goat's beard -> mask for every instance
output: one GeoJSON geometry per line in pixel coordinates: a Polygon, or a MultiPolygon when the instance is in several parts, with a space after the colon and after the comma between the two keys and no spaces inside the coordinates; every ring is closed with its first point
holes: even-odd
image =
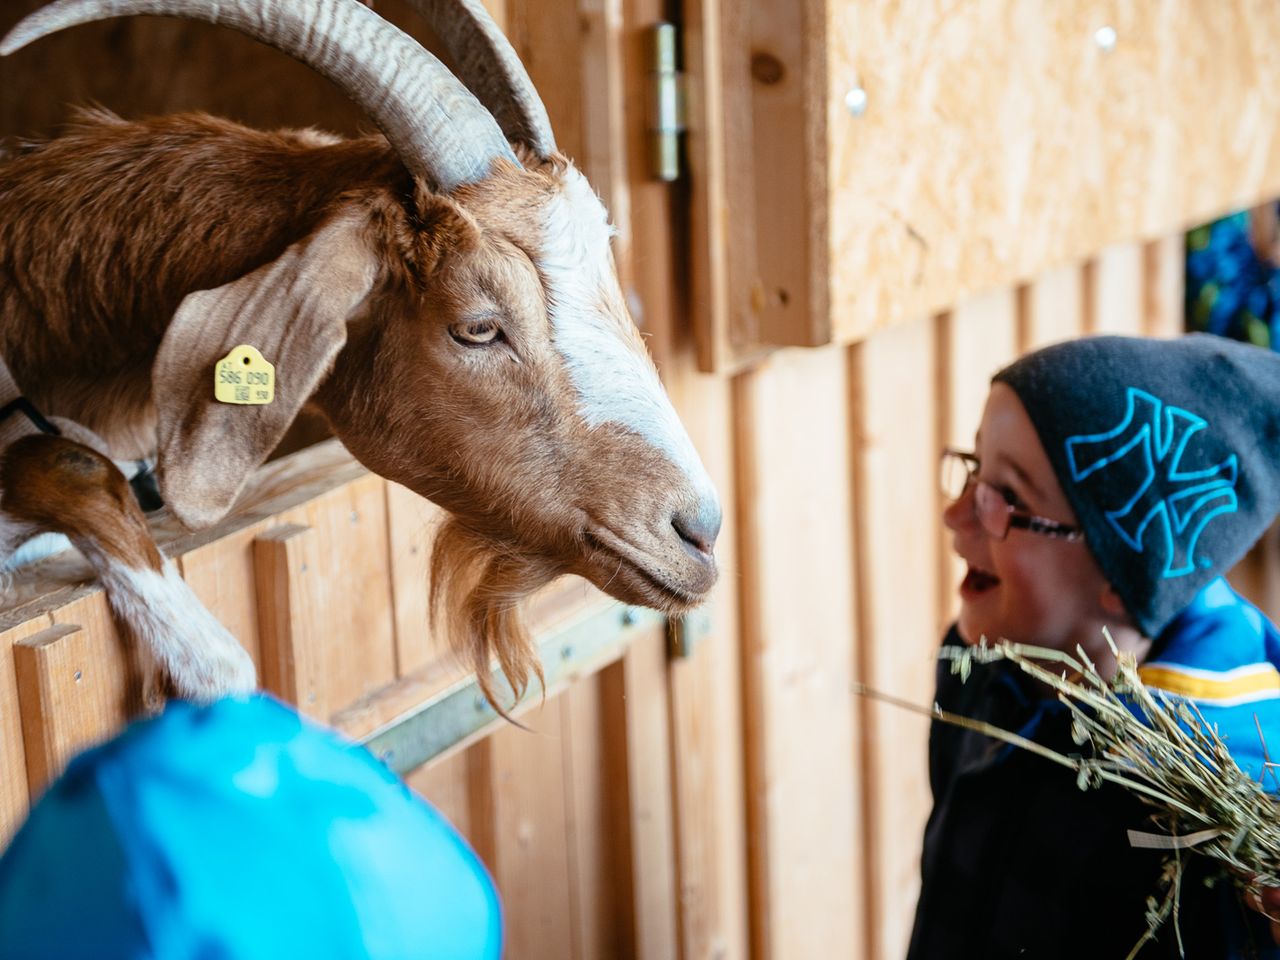
{"type": "Polygon", "coordinates": [[[521,608],[522,600],[564,572],[559,565],[469,529],[455,517],[448,518],[437,531],[432,552],[430,600],[433,627],[444,627],[459,658],[474,671],[480,691],[499,714],[510,719],[499,701],[490,664],[494,655],[515,696],[512,708],[526,692],[532,674],[544,683],[542,666],[521,608]]]}

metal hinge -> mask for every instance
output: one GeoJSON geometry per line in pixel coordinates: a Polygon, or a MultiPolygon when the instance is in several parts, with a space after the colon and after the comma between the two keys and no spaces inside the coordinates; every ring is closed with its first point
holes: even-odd
{"type": "Polygon", "coordinates": [[[647,58],[649,66],[649,99],[646,118],[649,144],[649,171],[652,178],[668,182],[675,181],[682,175],[680,135],[686,130],[686,99],[683,75],[679,71],[679,34],[676,26],[669,22],[660,22],[649,28],[647,58]]]}

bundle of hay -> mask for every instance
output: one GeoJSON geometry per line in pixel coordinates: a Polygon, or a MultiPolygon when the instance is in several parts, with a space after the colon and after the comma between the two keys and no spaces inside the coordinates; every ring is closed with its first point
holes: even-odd
{"type": "MultiPolygon", "coordinates": [[[[1068,756],[998,727],[935,708],[927,710],[861,686],[856,691],[979,732],[1030,751],[1075,771],[1081,790],[1112,782],[1142,797],[1152,807],[1152,818],[1160,832],[1129,831],[1131,844],[1168,850],[1158,890],[1148,901],[1148,931],[1129,954],[1132,958],[1171,916],[1177,929],[1177,911],[1186,850],[1215,859],[1221,868],[1220,876],[1239,885],[1247,895],[1256,896],[1261,886],[1280,886],[1280,803],[1236,765],[1223,741],[1190,701],[1144,686],[1133,657],[1117,653],[1118,670],[1111,681],[1104,680],[1081,649],[1074,658],[1064,652],[1004,642],[989,646],[985,643],[968,648],[942,648],[953,672],[966,680],[973,664],[1007,659],[1054,692],[1072,710],[1072,740],[1091,750],[1068,756]]],[[[1280,764],[1271,761],[1264,739],[1265,779],[1269,776],[1280,790],[1280,764]]]]}

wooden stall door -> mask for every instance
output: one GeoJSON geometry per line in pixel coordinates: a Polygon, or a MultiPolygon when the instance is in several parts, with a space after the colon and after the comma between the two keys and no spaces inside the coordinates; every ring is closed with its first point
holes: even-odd
{"type": "MultiPolygon", "coordinates": [[[[490,864],[504,892],[510,936],[509,955],[520,960],[622,958],[705,960],[746,957],[746,874],[736,576],[730,571],[713,601],[713,616],[690,657],[670,659],[664,632],[655,632],[598,676],[584,679],[529,718],[532,732],[510,728],[416,773],[413,780],[450,811],[490,864]]],[[[317,717],[345,714],[358,727],[376,713],[367,700],[439,658],[439,641],[417,627],[426,611],[418,593],[428,536],[416,534],[422,511],[404,491],[354,479],[319,516],[299,511],[266,518],[181,556],[183,575],[261,660],[264,676],[317,717]],[[360,532],[360,555],[346,558],[368,576],[357,589],[381,599],[360,619],[338,625],[376,638],[376,656],[353,667],[351,649],[318,654],[325,625],[306,615],[308,600],[333,571],[316,544],[329,541],[328,524],[360,532]]],[[[486,0],[523,58],[548,107],[561,149],[577,161],[603,199],[619,232],[614,248],[626,294],[667,384],[724,499],[728,516],[720,556],[734,557],[731,386],[725,379],[697,374],[685,295],[683,188],[653,181],[646,172],[649,63],[646,31],[673,6],[658,0],[486,0]]],[[[130,118],[184,110],[204,110],[262,127],[311,125],[349,135],[369,126],[355,108],[310,70],[233,32],[177,20],[145,17],[101,22],[59,34],[0,61],[0,135],[49,136],[67,119],[67,104],[95,102],[130,118]]],[[[16,710],[0,709],[0,744],[17,767],[54,772],[71,748],[118,725],[124,708],[115,703],[97,705],[86,728],[50,724],[23,731],[16,710]]],[[[78,651],[76,636],[47,618],[3,638],[20,644],[24,677],[76,676],[49,660],[49,640],[60,629],[58,653],[78,651]]],[[[24,778],[0,783],[0,836],[17,823],[29,800],[24,778]]],[[[433,45],[407,0],[377,0],[377,12],[433,45]]],[[[43,0],[12,0],[0,14],[0,31],[43,4],[43,0]]],[[[46,683],[41,702],[63,702],[85,685],[62,692],[46,683]]],[[[0,687],[11,691],[21,680],[7,661],[0,668],[0,687]]],[[[101,630],[82,639],[102,646],[113,638],[101,630]]]]}

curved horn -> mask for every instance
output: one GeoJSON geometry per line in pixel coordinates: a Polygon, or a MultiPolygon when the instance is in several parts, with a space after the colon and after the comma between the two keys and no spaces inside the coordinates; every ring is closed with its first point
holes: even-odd
{"type": "Polygon", "coordinates": [[[410,0],[410,5],[420,13],[443,43],[454,61],[459,79],[475,94],[494,117],[509,140],[526,145],[544,159],[557,150],[547,111],[518,55],[480,0],[410,0]]]}
{"type": "Polygon", "coordinates": [[[388,139],[411,173],[446,190],[485,178],[495,157],[516,158],[494,119],[444,65],[403,32],[353,0],[58,0],[23,19],[0,43],[0,55],[7,55],[35,40],[67,27],[117,16],[146,14],[176,16],[234,28],[299,60],[339,86],[366,112],[388,139]]]}

